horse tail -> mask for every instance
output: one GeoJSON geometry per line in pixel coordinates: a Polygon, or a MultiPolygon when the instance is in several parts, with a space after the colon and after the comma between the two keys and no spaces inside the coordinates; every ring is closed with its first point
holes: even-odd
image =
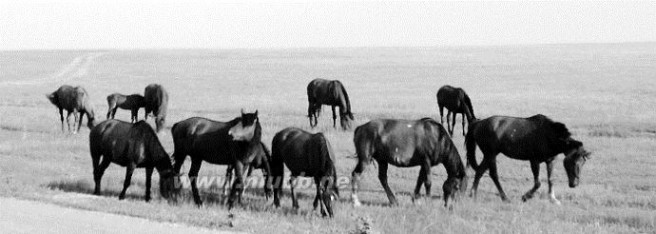
{"type": "Polygon", "coordinates": [[[345,89],[343,83],[342,85],[340,81],[340,88],[343,95],[344,99],[343,101],[346,106],[346,113],[352,121],[354,118],[351,109],[350,99],[349,98],[348,94],[345,89]]]}
{"type": "Polygon", "coordinates": [[[476,142],[474,138],[474,134],[476,133],[476,129],[477,123],[473,123],[475,124],[470,124],[469,130],[466,135],[465,140],[466,149],[467,157],[467,165],[472,167],[474,170],[478,170],[479,166],[477,162],[476,161],[476,142]]]}

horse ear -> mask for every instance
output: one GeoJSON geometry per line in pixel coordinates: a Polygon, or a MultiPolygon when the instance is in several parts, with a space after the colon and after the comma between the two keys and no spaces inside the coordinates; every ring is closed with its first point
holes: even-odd
{"type": "Polygon", "coordinates": [[[256,109],[255,114],[257,117],[258,113],[258,110],[256,109]]]}
{"type": "Polygon", "coordinates": [[[241,110],[241,115],[244,115],[244,111],[242,107],[241,110]]]}

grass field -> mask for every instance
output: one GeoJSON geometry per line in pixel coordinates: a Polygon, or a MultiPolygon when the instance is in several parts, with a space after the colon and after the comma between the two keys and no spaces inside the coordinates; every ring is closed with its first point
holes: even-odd
{"type": "MultiPolygon", "coordinates": [[[[656,44],[590,44],[492,47],[308,49],[270,50],[167,50],[145,51],[0,51],[0,160],[0,195],[48,202],[72,207],[220,229],[263,233],[370,232],[393,233],[479,233],[483,232],[526,233],[599,233],[656,232],[656,111],[656,44]],[[443,208],[441,184],[447,176],[441,165],[433,170],[433,197],[420,205],[411,203],[410,197],[419,169],[390,168],[389,180],[401,203],[396,207],[389,207],[373,165],[365,172],[360,197],[365,206],[353,208],[350,202],[350,188],[342,190],[334,219],[324,219],[310,208],[315,189],[301,190],[300,211],[293,211],[289,196],[285,196],[280,209],[269,207],[259,189],[245,193],[245,204],[230,213],[221,202],[220,187],[202,190],[205,207],[197,208],[190,199],[178,204],[169,204],[159,197],[155,180],[154,202],[143,202],[144,171],[137,170],[125,201],[117,200],[123,181],[124,169],[112,164],[103,178],[103,197],[89,196],[93,187],[92,170],[88,147],[88,128],[75,135],[61,133],[56,109],[44,96],[63,84],[82,85],[90,93],[98,118],[103,120],[107,110],[105,97],[112,92],[141,93],[148,83],[159,83],[168,89],[170,97],[168,126],[193,115],[226,121],[238,116],[241,107],[250,112],[258,108],[263,128],[263,141],[268,145],[276,132],[290,125],[308,129],[306,89],[307,82],[316,77],[341,79],[350,95],[357,126],[375,118],[439,118],[435,95],[438,88],[445,84],[463,87],[472,99],[477,117],[484,118],[493,115],[528,116],[541,113],[565,124],[593,155],[583,169],[581,186],[569,189],[560,155],[555,169],[556,193],[563,205],[557,206],[548,202],[545,182],[534,200],[521,202],[520,196],[533,185],[529,164],[501,156],[498,160],[501,183],[512,201],[506,204],[501,201],[491,180],[485,176],[481,181],[478,199],[463,198],[451,212],[443,208]]],[[[325,107],[316,130],[325,132],[335,149],[339,175],[349,176],[355,164],[352,131],[333,130],[329,108],[325,107]]],[[[223,175],[225,166],[202,164],[201,175],[223,175]]],[[[174,151],[169,129],[159,136],[168,152],[174,151]]],[[[463,136],[455,134],[454,140],[464,160],[463,136]]],[[[119,111],[116,118],[129,120],[129,111],[119,111]]],[[[543,165],[540,178],[546,182],[546,173],[543,165]]]]}

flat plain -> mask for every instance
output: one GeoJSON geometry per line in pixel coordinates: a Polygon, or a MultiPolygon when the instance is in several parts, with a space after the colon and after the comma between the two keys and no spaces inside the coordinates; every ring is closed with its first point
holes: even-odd
{"type": "MultiPolygon", "coordinates": [[[[80,51],[0,51],[0,162],[0,196],[34,200],[70,207],[218,229],[261,233],[370,232],[393,233],[537,233],[600,233],[655,232],[656,228],[656,80],[656,43],[631,44],[582,44],[484,47],[295,49],[275,50],[126,50],[80,51]],[[419,170],[390,167],[389,181],[401,204],[391,208],[377,178],[377,166],[370,165],[364,175],[360,197],[365,206],[354,208],[350,202],[350,186],[342,188],[334,219],[325,219],[312,209],[313,187],[300,191],[300,210],[292,210],[290,196],[284,196],[281,209],[269,206],[260,189],[247,190],[243,204],[229,213],[219,186],[201,189],[204,207],[196,207],[185,189],[186,200],[171,205],[158,196],[156,175],[153,188],[155,199],[147,204],[143,199],[145,178],[143,170],[136,170],[126,201],[117,200],[124,178],[125,170],[115,165],[109,167],[103,179],[103,196],[92,196],[93,182],[87,127],[76,135],[61,132],[57,110],[44,96],[63,84],[82,85],[90,94],[98,121],[104,120],[107,111],[106,96],[112,92],[141,93],[147,84],[159,83],[168,89],[170,97],[168,125],[196,115],[226,122],[238,116],[242,108],[246,111],[259,110],[264,142],[269,146],[274,133],[290,125],[325,133],[335,149],[339,176],[349,177],[355,163],[352,131],[333,130],[330,109],[324,106],[318,128],[310,129],[307,117],[306,84],[316,77],[342,80],[350,94],[356,126],[376,118],[439,118],[435,93],[444,84],[463,87],[471,97],[478,118],[500,115],[527,117],[536,114],[543,114],[566,124],[575,138],[583,142],[593,156],[583,168],[581,186],[569,189],[560,155],[555,168],[555,192],[563,205],[557,206],[548,201],[545,183],[534,199],[523,203],[520,196],[533,185],[529,163],[500,156],[498,162],[501,183],[512,202],[502,203],[491,180],[484,175],[476,201],[464,196],[451,211],[443,207],[441,184],[447,176],[442,166],[433,167],[433,196],[415,205],[410,198],[419,170]]],[[[223,176],[226,167],[203,163],[201,176],[223,176]]],[[[165,129],[159,136],[167,152],[174,152],[170,129],[165,129]]],[[[465,163],[463,139],[459,122],[453,138],[465,163]]],[[[130,120],[129,111],[119,110],[116,118],[130,120]]],[[[544,164],[541,169],[541,181],[546,182],[544,164]]]]}

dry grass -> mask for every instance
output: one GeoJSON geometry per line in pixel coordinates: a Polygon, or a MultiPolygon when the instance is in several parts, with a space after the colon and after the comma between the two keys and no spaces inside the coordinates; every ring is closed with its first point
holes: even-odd
{"type": "MultiPolygon", "coordinates": [[[[78,57],[95,51],[0,52],[0,84],[4,89],[0,96],[0,195],[33,199],[80,208],[223,229],[270,233],[345,232],[421,233],[448,232],[470,233],[491,232],[547,233],[574,232],[586,233],[653,232],[656,228],[656,175],[654,107],[656,103],[655,44],[618,44],[614,45],[564,45],[509,47],[350,49],[174,51],[101,51],[102,55],[63,74],[61,69],[78,57]],[[344,82],[351,96],[357,125],[374,118],[419,118],[427,116],[439,118],[434,94],[441,85],[448,84],[464,87],[472,98],[478,118],[493,115],[530,116],[539,112],[565,123],[594,155],[583,170],[582,186],[574,189],[567,188],[564,170],[559,166],[555,169],[556,192],[564,205],[556,206],[546,200],[546,185],[535,199],[523,204],[519,197],[533,185],[528,163],[499,157],[500,180],[512,202],[502,203],[490,179],[482,178],[478,200],[462,199],[452,211],[444,209],[441,197],[441,185],[446,173],[440,166],[433,170],[433,197],[420,205],[411,204],[408,194],[412,191],[419,169],[390,168],[390,182],[401,203],[399,207],[390,207],[376,177],[377,167],[371,166],[365,174],[361,198],[366,205],[355,209],[349,204],[350,191],[344,189],[333,220],[323,219],[311,209],[313,189],[302,191],[301,210],[294,211],[287,196],[280,209],[270,208],[259,190],[249,191],[245,196],[245,205],[229,214],[218,189],[203,190],[204,207],[198,208],[188,199],[180,204],[169,204],[158,197],[149,203],[144,202],[144,171],[136,171],[127,201],[118,201],[116,197],[122,186],[124,169],[111,165],[103,180],[103,197],[88,196],[93,186],[88,146],[88,128],[77,135],[61,134],[55,108],[43,97],[63,83],[84,85],[90,94],[100,120],[106,113],[105,95],[114,92],[141,93],[146,85],[154,82],[163,84],[169,91],[171,99],[168,125],[191,116],[202,116],[219,120],[230,120],[242,109],[260,110],[265,142],[269,142],[276,131],[288,126],[307,128],[305,86],[314,77],[338,78],[344,82]],[[17,85],[8,83],[38,79],[50,81],[37,84],[17,85]]],[[[329,110],[325,107],[317,131],[324,131],[338,154],[338,174],[349,175],[354,166],[352,133],[332,129],[329,110]]],[[[202,164],[201,175],[223,175],[225,167],[202,164]]],[[[167,151],[173,152],[170,132],[160,136],[167,151]]],[[[464,157],[463,136],[455,135],[454,140],[464,157]]],[[[116,118],[129,120],[129,111],[119,111],[116,118]]]]}

